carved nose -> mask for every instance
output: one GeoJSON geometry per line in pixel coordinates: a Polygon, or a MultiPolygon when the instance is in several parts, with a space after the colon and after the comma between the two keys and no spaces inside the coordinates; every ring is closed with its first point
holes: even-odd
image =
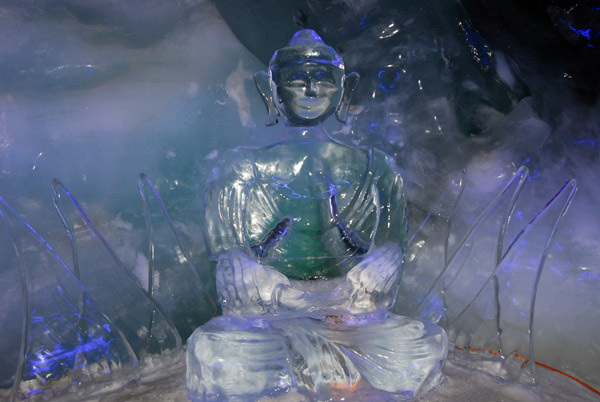
{"type": "Polygon", "coordinates": [[[311,79],[307,85],[305,95],[308,96],[317,96],[317,84],[316,80],[312,79],[311,79]]]}

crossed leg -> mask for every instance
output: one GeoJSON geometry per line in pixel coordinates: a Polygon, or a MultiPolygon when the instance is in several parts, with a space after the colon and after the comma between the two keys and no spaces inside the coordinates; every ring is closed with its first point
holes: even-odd
{"type": "Polygon", "coordinates": [[[188,341],[187,385],[191,398],[196,399],[283,391],[294,385],[322,395],[337,387],[352,388],[362,376],[374,388],[389,392],[417,396],[439,382],[447,351],[446,333],[436,325],[416,319],[389,314],[377,314],[351,317],[344,322],[338,322],[328,317],[315,318],[247,319],[229,316],[217,317],[195,331],[188,341]]]}

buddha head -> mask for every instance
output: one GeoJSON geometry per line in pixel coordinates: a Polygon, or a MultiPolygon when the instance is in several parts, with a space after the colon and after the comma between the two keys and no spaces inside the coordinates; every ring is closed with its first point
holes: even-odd
{"type": "Polygon", "coordinates": [[[346,75],[342,59],[334,49],[326,45],[314,30],[299,30],[292,38],[288,45],[276,51],[270,61],[268,74],[261,72],[255,73],[255,81],[266,105],[270,116],[267,126],[276,123],[277,117],[283,115],[290,125],[301,126],[310,126],[319,124],[325,120],[337,110],[337,118],[344,122],[350,100],[350,96],[358,81],[358,74],[354,73],[346,75]]]}

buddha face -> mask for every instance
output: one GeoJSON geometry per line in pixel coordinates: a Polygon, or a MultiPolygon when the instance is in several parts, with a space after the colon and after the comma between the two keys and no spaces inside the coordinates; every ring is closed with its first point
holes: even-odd
{"type": "Polygon", "coordinates": [[[343,70],[330,64],[311,62],[306,62],[298,65],[288,65],[280,67],[273,78],[276,86],[274,96],[279,110],[292,125],[315,125],[323,121],[333,113],[339,105],[342,98],[344,74],[343,70]]]}

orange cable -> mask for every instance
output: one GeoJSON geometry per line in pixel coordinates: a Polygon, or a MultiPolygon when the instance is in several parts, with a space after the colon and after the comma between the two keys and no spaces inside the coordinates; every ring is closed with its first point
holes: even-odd
{"type": "MultiPolygon", "coordinates": [[[[562,371],[540,362],[536,361],[535,360],[535,364],[545,368],[563,375],[571,379],[584,386],[595,393],[600,395],[600,391],[573,376],[566,373],[562,371]]],[[[516,357],[525,361],[523,364],[524,365],[530,360],[518,354],[517,350],[515,350],[514,354],[516,357]]],[[[486,350],[475,348],[469,347],[469,351],[474,352],[483,352],[486,350]]],[[[500,353],[498,351],[494,352],[488,347],[485,349],[493,355],[500,353]]],[[[463,350],[466,348],[456,346],[454,347],[459,350],[463,350]]]]}
{"type": "Polygon", "coordinates": [[[536,361],[535,364],[543,367],[556,372],[565,376],[573,380],[589,389],[599,395],[600,395],[600,391],[599,391],[591,386],[580,380],[566,373],[547,365],[536,361]]]}

